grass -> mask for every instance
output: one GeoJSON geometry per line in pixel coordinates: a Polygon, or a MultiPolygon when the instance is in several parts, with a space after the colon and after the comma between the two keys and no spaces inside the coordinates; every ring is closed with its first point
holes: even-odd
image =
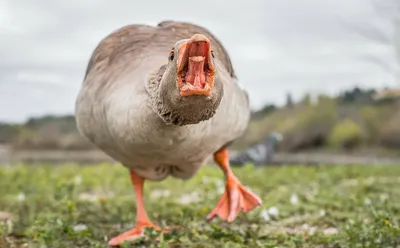
{"type": "MultiPolygon", "coordinates": [[[[124,247],[352,247],[400,247],[400,231],[399,227],[400,207],[400,166],[335,166],[307,167],[302,166],[272,167],[256,170],[251,166],[233,170],[244,185],[248,186],[263,199],[263,206],[247,214],[240,214],[234,223],[230,225],[218,220],[208,223],[205,218],[215,205],[224,187],[223,175],[217,168],[212,166],[202,168],[196,177],[188,181],[183,181],[171,178],[163,182],[147,182],[145,186],[145,200],[149,217],[161,226],[170,225],[183,225],[186,229],[165,235],[157,244],[154,240],[155,233],[148,230],[148,240],[141,239],[124,247]]],[[[0,247],[107,247],[107,240],[116,235],[132,227],[135,216],[134,197],[127,170],[119,165],[104,164],[82,167],[71,163],[59,166],[43,165],[12,165],[0,168],[0,247]]]]}

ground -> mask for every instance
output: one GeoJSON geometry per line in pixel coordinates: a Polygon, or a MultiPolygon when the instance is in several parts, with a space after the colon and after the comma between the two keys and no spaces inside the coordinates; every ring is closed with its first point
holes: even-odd
{"type": "MultiPolygon", "coordinates": [[[[218,220],[208,223],[205,218],[215,205],[222,192],[224,186],[223,175],[215,166],[209,166],[202,168],[196,177],[188,181],[183,181],[171,178],[163,182],[152,182],[145,185],[145,200],[148,213],[151,219],[162,226],[169,225],[183,225],[186,229],[165,235],[157,244],[154,240],[155,233],[148,229],[148,240],[140,240],[125,247],[353,247],[400,247],[400,231],[399,227],[400,207],[400,166],[294,166],[268,167],[258,170],[250,166],[233,170],[240,180],[263,199],[263,205],[250,213],[240,215],[233,224],[229,225],[218,220]]],[[[101,164],[93,166],[80,166],[72,164],[56,165],[11,165],[0,168],[0,247],[107,247],[107,240],[116,235],[132,227],[135,216],[135,208],[133,192],[126,169],[117,164],[101,164]]]]}

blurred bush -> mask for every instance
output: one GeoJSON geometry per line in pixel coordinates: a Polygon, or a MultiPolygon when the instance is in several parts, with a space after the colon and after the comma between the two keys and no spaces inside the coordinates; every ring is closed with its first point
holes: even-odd
{"type": "Polygon", "coordinates": [[[320,95],[316,103],[310,105],[306,105],[293,116],[287,116],[287,118],[292,119],[291,123],[291,127],[284,131],[284,139],[280,145],[280,148],[286,151],[294,151],[318,147],[323,145],[326,143],[326,139],[331,129],[335,123],[338,117],[338,107],[336,101],[324,95],[320,95]]]}
{"type": "Polygon", "coordinates": [[[281,133],[284,137],[283,141],[279,145],[279,149],[283,151],[296,151],[305,149],[318,147],[324,145],[332,127],[338,119],[338,105],[334,99],[324,95],[319,96],[315,102],[311,104],[310,96],[306,95],[299,104],[288,105],[267,115],[262,118],[253,119],[250,123],[249,127],[245,135],[235,143],[235,148],[241,149],[258,142],[270,133],[275,131],[281,133]]]}
{"type": "Polygon", "coordinates": [[[366,138],[361,126],[352,120],[348,118],[340,121],[336,123],[329,135],[328,139],[328,143],[332,146],[336,148],[347,149],[352,149],[359,146],[365,142],[366,138]]]}
{"type": "Polygon", "coordinates": [[[264,115],[258,114],[257,118],[253,118],[245,135],[235,143],[235,148],[240,149],[247,147],[258,142],[271,132],[280,132],[284,138],[279,145],[280,150],[286,152],[293,152],[317,148],[342,149],[352,149],[366,146],[375,148],[383,145],[388,148],[393,148],[400,147],[400,118],[392,117],[393,113],[398,112],[399,107],[396,101],[383,101],[382,99],[376,102],[372,98],[373,90],[361,90],[357,88],[353,90],[343,92],[341,96],[335,98],[324,95],[320,95],[316,99],[312,99],[310,95],[306,95],[297,103],[290,104],[280,108],[276,108],[264,115]]]}
{"type": "Polygon", "coordinates": [[[31,133],[22,132],[11,145],[12,150],[89,150],[94,149],[93,145],[85,139],[79,135],[75,134],[62,135],[39,135],[31,133]]]}
{"type": "Polygon", "coordinates": [[[20,125],[3,123],[0,123],[0,144],[4,144],[12,142],[16,136],[17,136],[20,131],[21,127],[20,125]]]}
{"type": "Polygon", "coordinates": [[[380,134],[382,126],[387,122],[387,119],[390,114],[391,110],[386,106],[366,106],[361,108],[360,114],[367,137],[366,143],[369,145],[373,146],[378,144],[380,139],[380,134]]]}
{"type": "Polygon", "coordinates": [[[85,150],[89,150],[95,148],[92,144],[80,135],[76,128],[75,119],[71,116],[64,117],[48,117],[33,119],[29,120],[23,127],[21,127],[18,133],[11,143],[12,150],[85,150]]]}
{"type": "Polygon", "coordinates": [[[397,113],[387,120],[385,120],[385,123],[380,130],[380,144],[388,148],[393,148],[397,149],[400,148],[400,114],[398,111],[397,113]]]}

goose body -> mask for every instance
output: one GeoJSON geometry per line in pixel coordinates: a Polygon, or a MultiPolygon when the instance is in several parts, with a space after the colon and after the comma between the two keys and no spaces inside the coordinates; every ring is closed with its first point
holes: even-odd
{"type": "Polygon", "coordinates": [[[208,216],[209,221],[217,216],[231,223],[241,211],[247,212],[261,204],[261,199],[244,187],[230,169],[227,147],[246,130],[250,117],[250,109],[248,95],[238,84],[229,56],[219,41],[207,30],[199,26],[187,23],[170,21],[160,23],[156,27],[143,25],[132,25],[121,28],[103,39],[94,51],[88,64],[84,80],[76,101],[76,117],[78,130],[97,147],[129,169],[136,198],[136,227],[111,239],[108,243],[113,246],[142,236],[146,227],[161,229],[149,220],[143,202],[143,186],[145,180],[159,181],[171,176],[182,179],[190,179],[212,154],[226,178],[225,191],[216,207],[208,216]]]}
{"type": "Polygon", "coordinates": [[[238,84],[231,65],[229,57],[217,40],[214,50],[223,53],[222,61],[216,60],[215,64],[224,84],[224,94],[214,116],[209,119],[196,124],[181,126],[165,123],[153,109],[153,103],[151,87],[155,87],[148,82],[149,75],[166,63],[168,52],[177,40],[186,38],[200,32],[210,34],[200,27],[189,24],[171,22],[157,27],[141,26],[137,25],[129,26],[115,32],[103,40],[97,48],[89,65],[85,81],[79,94],[76,106],[76,112],[78,127],[81,133],[107,154],[128,167],[135,170],[141,176],[149,180],[161,180],[171,175],[178,178],[187,179],[193,176],[197,170],[209,156],[226,144],[242,135],[246,128],[250,117],[250,109],[247,94],[238,84]]]}

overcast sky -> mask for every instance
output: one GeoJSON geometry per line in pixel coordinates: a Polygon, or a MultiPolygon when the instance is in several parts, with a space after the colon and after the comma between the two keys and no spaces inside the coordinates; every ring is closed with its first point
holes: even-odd
{"type": "Polygon", "coordinates": [[[0,121],[22,122],[28,117],[47,114],[73,114],[75,99],[82,81],[88,60],[93,50],[100,40],[116,29],[126,25],[136,23],[155,24],[164,20],[177,20],[193,22],[204,26],[209,29],[223,42],[231,56],[241,83],[249,91],[253,108],[258,108],[269,102],[280,104],[284,102],[286,92],[290,91],[297,100],[305,91],[334,93],[352,86],[382,87],[396,85],[395,72],[398,67],[391,39],[393,28],[388,16],[392,15],[390,6],[387,13],[377,15],[369,0],[257,0],[235,1],[224,1],[204,0],[200,2],[153,0],[142,1],[122,0],[117,1],[95,0],[0,0],[0,121]],[[362,27],[373,34],[376,29],[382,36],[385,43],[365,38],[354,31],[351,27],[362,27]]]}

